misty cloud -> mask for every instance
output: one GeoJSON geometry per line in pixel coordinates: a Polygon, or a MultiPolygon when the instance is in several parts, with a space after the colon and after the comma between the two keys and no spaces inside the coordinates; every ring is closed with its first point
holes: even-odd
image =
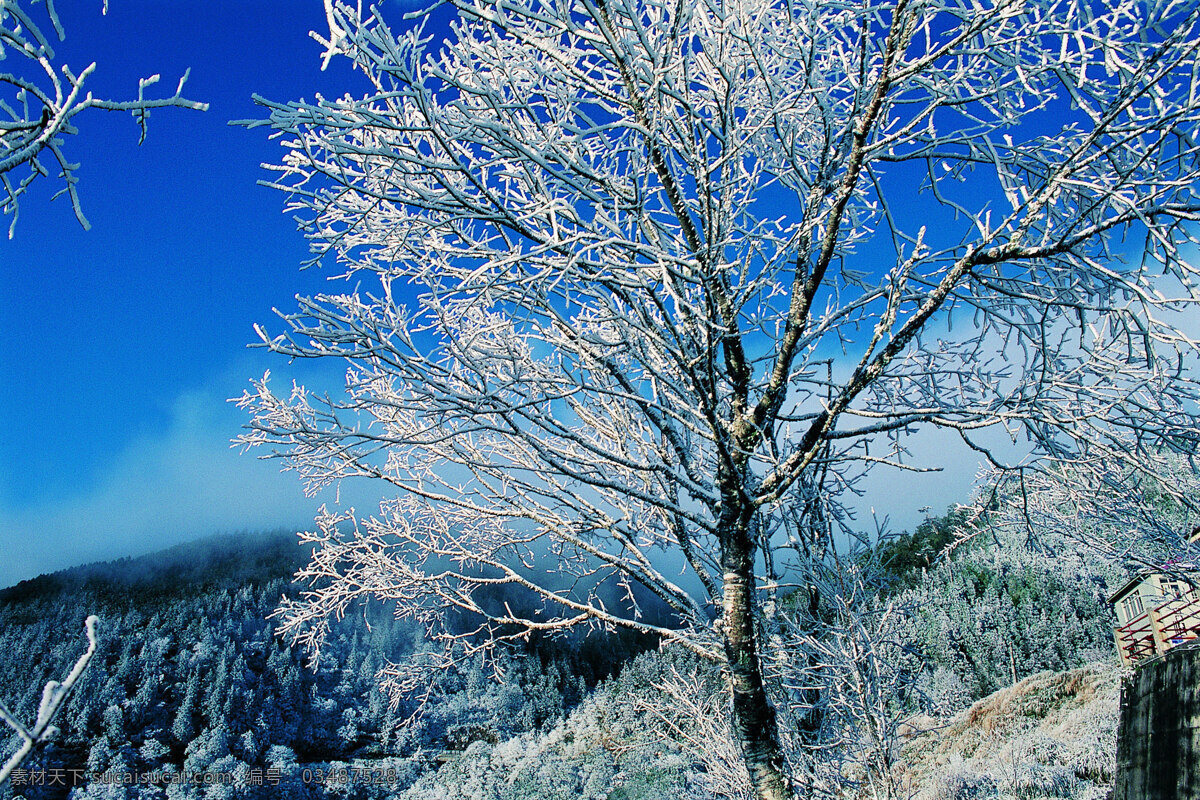
{"type": "MultiPolygon", "coordinates": [[[[21,504],[13,501],[0,501],[0,586],[81,563],[141,554],[215,532],[311,527],[314,513],[321,502],[334,506],[338,499],[332,489],[315,498],[306,498],[294,473],[281,474],[281,461],[262,461],[229,445],[246,418],[218,393],[197,390],[177,397],[168,426],[160,435],[137,438],[114,456],[98,483],[75,494],[21,504]]],[[[340,497],[347,504],[352,495],[360,499],[359,512],[371,512],[377,503],[359,487],[344,486],[340,497]]]]}

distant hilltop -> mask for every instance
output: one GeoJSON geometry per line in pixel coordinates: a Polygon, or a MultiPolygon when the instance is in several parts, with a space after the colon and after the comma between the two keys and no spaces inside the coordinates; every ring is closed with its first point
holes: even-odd
{"type": "Polygon", "coordinates": [[[0,603],[17,603],[46,598],[61,592],[87,590],[104,599],[123,605],[121,598],[131,599],[135,595],[144,600],[160,596],[166,598],[195,593],[200,588],[218,582],[233,585],[260,583],[278,578],[289,578],[307,561],[311,551],[299,546],[294,532],[277,530],[268,532],[248,532],[216,534],[138,557],[128,557],[76,566],[22,581],[11,587],[0,589],[0,603]]]}

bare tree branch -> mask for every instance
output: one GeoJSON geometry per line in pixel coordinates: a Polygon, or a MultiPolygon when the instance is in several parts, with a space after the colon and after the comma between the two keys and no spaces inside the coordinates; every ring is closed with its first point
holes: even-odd
{"type": "MultiPolygon", "coordinates": [[[[65,135],[77,133],[72,119],[87,109],[131,112],[140,128],[139,144],[145,139],[150,109],[172,106],[207,111],[208,104],[188,100],[181,94],[189,73],[185,72],[172,95],[161,98],[146,97],[146,89],[161,80],[158,74],[139,80],[136,99],[120,101],[94,97],[84,86],[97,66],[93,62],[77,74],[66,65],[58,63],[49,39],[19,0],[0,0],[0,61],[17,61],[12,71],[0,70],[0,138],[0,211],[13,217],[9,230],[10,239],[14,234],[20,198],[37,178],[49,176],[52,168],[64,185],[55,197],[65,193],[82,228],[91,228],[81,208],[74,172],[78,165],[68,161],[62,149],[65,135]],[[22,178],[14,172],[20,167],[28,166],[28,175],[22,178]]],[[[60,42],[66,37],[52,0],[44,0],[45,14],[60,42]]]]}

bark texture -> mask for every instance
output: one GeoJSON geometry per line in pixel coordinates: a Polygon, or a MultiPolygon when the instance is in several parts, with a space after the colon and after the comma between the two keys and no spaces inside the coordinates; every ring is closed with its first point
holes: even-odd
{"type": "Polygon", "coordinates": [[[767,695],[763,679],[754,612],[757,586],[754,571],[754,549],[751,534],[751,511],[747,505],[735,513],[731,510],[726,516],[729,523],[722,545],[723,585],[723,629],[727,679],[730,690],[734,734],[750,776],[756,795],[761,800],[789,800],[792,796],[785,773],[783,752],[779,738],[776,712],[767,695]]]}

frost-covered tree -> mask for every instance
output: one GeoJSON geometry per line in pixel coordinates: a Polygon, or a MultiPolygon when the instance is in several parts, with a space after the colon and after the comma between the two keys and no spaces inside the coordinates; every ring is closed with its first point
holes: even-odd
{"type": "Polygon", "coordinates": [[[1000,483],[1001,494],[1007,497],[995,519],[998,526],[1035,532],[1037,538],[1073,541],[1105,555],[1110,561],[1133,567],[1151,566],[1158,569],[1175,562],[1195,562],[1198,543],[1188,541],[1200,531],[1200,466],[1193,446],[1176,451],[1153,453],[1146,460],[1156,468],[1150,469],[1138,458],[1119,464],[1087,463],[1063,463],[1046,472],[1011,479],[1000,483]]]}
{"type": "MultiPolygon", "coordinates": [[[[146,89],[159,81],[159,74],[139,80],[136,100],[111,100],[94,96],[85,85],[97,66],[93,62],[77,72],[56,58],[51,39],[64,40],[66,35],[53,0],[0,0],[0,191],[0,211],[13,217],[9,230],[10,239],[15,227],[19,198],[37,178],[54,174],[61,180],[79,223],[86,229],[90,227],[81,207],[74,172],[78,165],[70,162],[63,151],[64,136],[78,132],[73,124],[74,117],[89,108],[133,113],[144,141],[150,109],[171,106],[205,111],[208,105],[185,99],[182,94],[187,75],[182,76],[173,95],[160,98],[147,97],[146,89]],[[28,174],[19,175],[16,169],[25,165],[28,174]]],[[[107,0],[103,1],[103,10],[107,12],[107,0]]]]}
{"type": "Polygon", "coordinates": [[[646,631],[723,665],[731,696],[733,731],[759,798],[792,794],[764,659],[786,594],[801,612],[820,610],[820,591],[803,580],[828,560],[834,531],[852,523],[840,501],[869,468],[914,468],[906,442],[934,428],[954,432],[991,463],[1033,472],[1055,462],[1130,464],[1152,473],[1165,449],[1196,446],[1195,340],[1178,327],[1200,300],[1185,251],[1197,214],[1200,10],[1191,0],[865,0],[860,3],[766,0],[448,0],[455,19],[448,31],[385,19],[330,0],[326,58],[349,57],[374,87],[365,97],[264,104],[287,152],[276,176],[316,253],[365,288],[305,298],[263,342],[282,356],[345,361],[345,392],[279,391],[265,378],[240,400],[253,419],[240,441],[282,458],[313,488],[362,475],[395,492],[371,518],[321,512],[306,594],[283,609],[287,631],[319,647],[328,619],[369,594],[389,599],[454,652],[583,624],[646,631]],[[490,602],[498,583],[518,587],[542,601],[530,608],[490,602]],[[638,612],[647,593],[670,608],[670,620],[656,623],[638,612]]]}

